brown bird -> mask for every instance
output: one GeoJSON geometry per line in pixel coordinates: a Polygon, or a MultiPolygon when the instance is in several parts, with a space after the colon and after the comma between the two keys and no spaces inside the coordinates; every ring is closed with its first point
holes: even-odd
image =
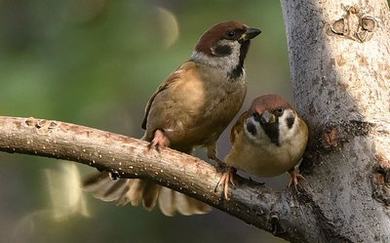
{"type": "Polygon", "coordinates": [[[230,183],[234,185],[233,176],[236,168],[247,172],[255,176],[266,177],[276,176],[288,171],[291,177],[289,186],[298,184],[298,180],[303,178],[299,173],[297,166],[305,150],[308,139],[308,128],[305,122],[299,116],[292,106],[284,99],[277,95],[265,95],[256,98],[249,109],[242,114],[231,130],[231,137],[232,149],[226,157],[225,162],[229,166],[226,171],[222,176],[219,183],[223,185],[224,197],[228,200],[228,187],[230,183]]]}
{"type": "MultiPolygon", "coordinates": [[[[208,158],[219,161],[216,154],[216,142],[222,132],[228,125],[241,107],[246,94],[246,84],[244,62],[251,40],[262,32],[258,29],[249,27],[236,21],[230,21],[217,24],[203,34],[197,44],[190,59],[183,64],[165,80],[151,97],[146,106],[142,128],[146,130],[143,139],[150,142],[150,147],[158,149],[168,147],[190,154],[195,146],[203,146],[207,148],[208,158]]],[[[108,173],[102,173],[86,180],[84,184],[86,190],[94,193],[96,197],[106,201],[114,201],[121,205],[129,203],[136,206],[142,203],[145,208],[150,210],[158,203],[163,214],[171,216],[178,212],[184,215],[199,214],[206,213],[210,210],[209,206],[185,195],[160,186],[144,179],[127,179],[111,180],[108,173]]]]}

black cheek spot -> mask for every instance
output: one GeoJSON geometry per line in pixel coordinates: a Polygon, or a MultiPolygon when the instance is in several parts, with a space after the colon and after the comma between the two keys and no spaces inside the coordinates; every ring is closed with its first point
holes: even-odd
{"type": "Polygon", "coordinates": [[[215,47],[214,52],[215,55],[220,57],[225,56],[227,56],[231,54],[232,52],[232,48],[230,46],[226,45],[219,45],[215,47]]]}
{"type": "Polygon", "coordinates": [[[255,125],[251,122],[248,122],[246,125],[247,131],[254,136],[256,136],[257,132],[255,125]]]}
{"type": "Polygon", "coordinates": [[[289,129],[291,129],[294,123],[295,119],[294,117],[290,117],[286,118],[287,125],[289,129]]]}

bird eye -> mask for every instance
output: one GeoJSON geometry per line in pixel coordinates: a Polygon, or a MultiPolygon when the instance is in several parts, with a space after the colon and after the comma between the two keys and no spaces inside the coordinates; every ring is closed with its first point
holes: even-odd
{"type": "Polygon", "coordinates": [[[260,122],[261,118],[262,117],[258,114],[260,113],[254,112],[252,115],[255,121],[256,121],[260,122]]]}
{"type": "Polygon", "coordinates": [[[282,115],[284,110],[282,108],[278,108],[276,111],[276,112],[278,115],[282,115]]]}
{"type": "Polygon", "coordinates": [[[227,36],[230,37],[234,37],[236,33],[234,32],[236,31],[229,31],[228,33],[227,31],[227,36]]]}

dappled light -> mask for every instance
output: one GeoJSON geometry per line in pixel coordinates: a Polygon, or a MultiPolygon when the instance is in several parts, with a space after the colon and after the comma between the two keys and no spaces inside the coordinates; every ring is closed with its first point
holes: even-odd
{"type": "Polygon", "coordinates": [[[156,9],[157,13],[157,18],[159,27],[160,27],[162,38],[164,45],[166,48],[170,47],[175,44],[179,36],[179,26],[176,18],[174,14],[170,11],[166,9],[161,7],[157,7],[156,9]]]}

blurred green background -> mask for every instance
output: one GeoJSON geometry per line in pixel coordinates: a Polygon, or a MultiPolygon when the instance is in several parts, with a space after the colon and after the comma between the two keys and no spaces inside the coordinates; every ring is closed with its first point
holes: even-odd
{"type": "MultiPolygon", "coordinates": [[[[253,41],[246,62],[249,86],[245,107],[257,95],[273,92],[283,95],[291,100],[286,42],[281,9],[279,1],[233,0],[206,1],[152,0],[65,0],[0,0],[0,115],[45,118],[81,124],[140,138],[143,132],[140,126],[144,107],[149,97],[164,78],[190,56],[193,47],[202,33],[210,26],[218,22],[234,19],[261,29],[263,33],[253,41]]],[[[217,210],[206,216],[168,218],[161,215],[158,211],[146,212],[139,208],[119,207],[93,199],[90,195],[80,195],[78,188],[79,173],[86,174],[95,170],[68,162],[29,156],[0,153],[0,242],[227,242],[281,242],[268,234],[217,210]]],[[[226,132],[219,141],[220,152],[223,156],[230,149],[226,132]]],[[[286,185],[279,179],[270,180],[272,185],[286,185]]]]}

